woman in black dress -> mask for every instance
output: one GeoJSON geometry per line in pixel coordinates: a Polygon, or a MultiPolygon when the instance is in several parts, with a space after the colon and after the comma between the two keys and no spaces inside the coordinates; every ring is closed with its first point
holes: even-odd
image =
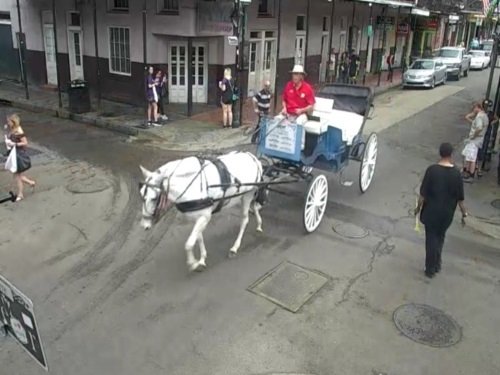
{"type": "Polygon", "coordinates": [[[227,68],[224,71],[224,76],[223,80],[219,82],[219,87],[222,92],[221,101],[222,108],[223,112],[223,127],[228,128],[232,126],[233,116],[232,111],[232,107],[234,100],[234,81],[231,75],[231,69],[227,68]]]}
{"type": "Polygon", "coordinates": [[[14,114],[7,118],[7,136],[6,145],[11,148],[15,146],[17,155],[17,171],[13,174],[17,185],[17,197],[16,201],[21,201],[24,197],[24,184],[27,184],[34,189],[36,182],[25,175],[24,172],[31,168],[31,162],[26,149],[28,142],[23,130],[20,125],[20,119],[18,115],[14,114]]]}

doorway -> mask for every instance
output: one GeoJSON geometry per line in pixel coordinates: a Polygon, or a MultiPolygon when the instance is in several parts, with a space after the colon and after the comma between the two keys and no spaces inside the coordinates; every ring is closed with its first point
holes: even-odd
{"type": "Polygon", "coordinates": [[[199,42],[193,42],[192,47],[192,60],[188,71],[188,45],[187,41],[177,41],[170,43],[168,48],[169,54],[168,74],[169,78],[169,101],[173,103],[186,103],[188,95],[188,74],[191,74],[192,82],[192,97],[194,103],[207,103],[207,83],[208,67],[207,44],[199,42]]]}
{"type": "Polygon", "coordinates": [[[80,16],[80,12],[69,12],[67,22],[68,26],[67,35],[68,50],[70,71],[70,80],[84,80],[83,59],[83,36],[81,28],[80,16]]]}
{"type": "Polygon", "coordinates": [[[251,39],[249,45],[248,87],[247,94],[250,97],[254,95],[261,90],[264,81],[270,80],[271,85],[271,89],[274,90],[274,82],[276,62],[276,41],[274,32],[270,31],[263,32],[251,32],[250,35],[251,39]]]}
{"type": "Polygon", "coordinates": [[[43,31],[44,45],[46,65],[47,77],[47,83],[51,85],[57,85],[57,68],[55,48],[55,41],[53,24],[43,24],[43,31]]]}

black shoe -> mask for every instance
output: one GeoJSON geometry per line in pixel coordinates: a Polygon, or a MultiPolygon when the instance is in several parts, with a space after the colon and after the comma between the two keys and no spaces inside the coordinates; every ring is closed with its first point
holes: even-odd
{"type": "Polygon", "coordinates": [[[432,272],[425,271],[425,276],[428,278],[433,278],[435,274],[436,273],[432,272]]]}

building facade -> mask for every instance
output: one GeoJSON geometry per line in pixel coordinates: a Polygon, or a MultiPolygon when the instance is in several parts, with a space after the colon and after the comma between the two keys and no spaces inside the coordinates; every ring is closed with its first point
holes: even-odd
{"type": "MultiPolygon", "coordinates": [[[[21,23],[26,41],[26,73],[30,84],[59,86],[64,90],[72,79],[85,79],[93,91],[99,90],[104,98],[135,103],[143,103],[145,66],[152,65],[169,73],[169,102],[185,103],[190,97],[194,103],[217,104],[219,92],[217,88],[225,67],[235,68],[237,48],[228,37],[236,34],[234,0],[56,0],[54,9],[52,0],[20,0],[21,23]]],[[[279,92],[289,77],[288,72],[295,63],[305,64],[310,82],[317,83],[326,80],[332,47],[337,55],[352,49],[361,57],[361,74],[377,72],[386,68],[386,55],[395,53],[397,67],[409,54],[414,32],[411,27],[411,9],[416,5],[414,0],[379,0],[372,2],[365,0],[254,0],[246,8],[242,71],[239,84],[245,95],[251,95],[261,87],[264,80],[270,80],[279,92]]],[[[15,1],[11,1],[12,45],[17,48],[17,33],[19,29],[15,1]]]]}

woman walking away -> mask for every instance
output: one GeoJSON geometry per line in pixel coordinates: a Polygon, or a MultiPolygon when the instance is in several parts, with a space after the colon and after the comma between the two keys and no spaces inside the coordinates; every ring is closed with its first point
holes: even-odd
{"type": "Polygon", "coordinates": [[[222,106],[223,114],[223,128],[228,128],[232,126],[233,116],[232,110],[232,106],[234,101],[235,92],[234,87],[234,80],[232,79],[231,70],[229,67],[224,70],[224,76],[223,80],[219,82],[219,87],[222,92],[221,102],[222,106]]]}
{"type": "Polygon", "coordinates": [[[24,197],[24,184],[27,184],[34,189],[37,182],[27,177],[24,173],[31,168],[31,161],[26,149],[28,144],[27,139],[20,125],[20,119],[18,115],[14,114],[7,118],[7,135],[6,144],[8,148],[11,148],[11,153],[15,146],[15,148],[17,155],[17,169],[14,175],[14,179],[17,185],[17,196],[16,201],[21,201],[24,197]]]}
{"type": "Polygon", "coordinates": [[[157,109],[158,97],[155,80],[154,73],[154,69],[151,65],[148,71],[148,75],[146,79],[146,97],[148,104],[147,116],[148,118],[148,126],[160,126],[158,123],[158,116],[157,109]]]}
{"type": "Polygon", "coordinates": [[[463,182],[459,170],[454,167],[452,158],[453,148],[450,143],[442,143],[439,149],[441,160],[437,163],[427,168],[420,189],[420,196],[417,207],[415,210],[415,215],[420,214],[420,219],[425,226],[426,245],[425,274],[427,277],[431,278],[441,270],[441,256],[445,238],[446,232],[453,220],[456,208],[458,203],[462,213],[462,224],[465,224],[465,220],[467,213],[464,204],[464,191],[463,182]]]}
{"type": "Polygon", "coordinates": [[[156,83],[156,89],[158,97],[158,115],[161,120],[168,120],[168,118],[165,113],[164,108],[164,98],[166,94],[167,89],[166,84],[167,86],[167,81],[166,74],[163,73],[162,70],[158,70],[156,74],[155,85],[156,83]]]}

